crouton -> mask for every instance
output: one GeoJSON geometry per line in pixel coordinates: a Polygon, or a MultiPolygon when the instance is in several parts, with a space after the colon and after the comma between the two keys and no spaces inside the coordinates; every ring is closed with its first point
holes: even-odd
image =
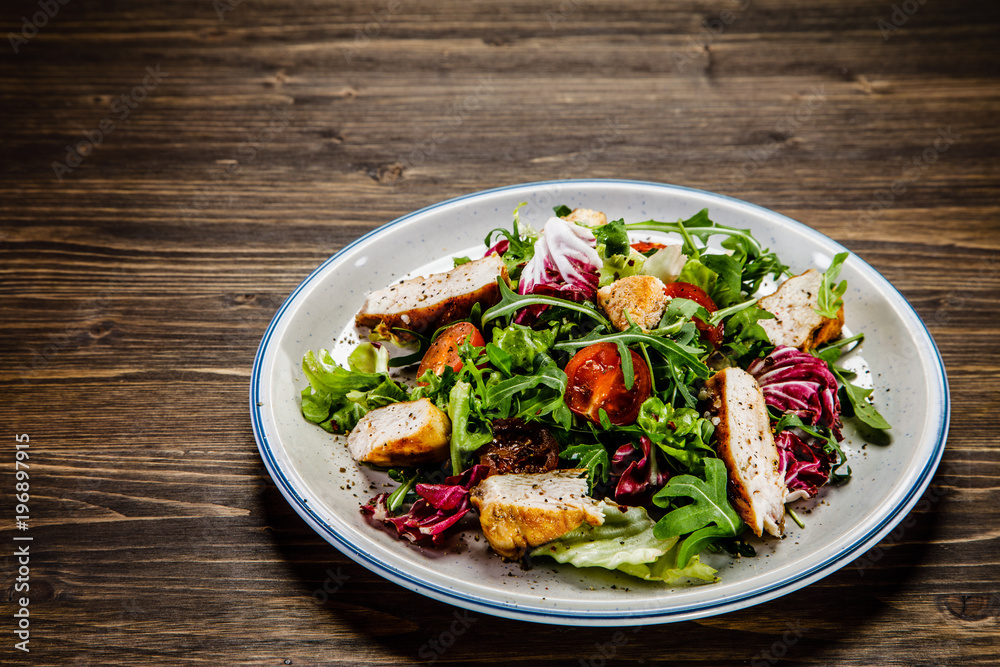
{"type": "Polygon", "coordinates": [[[624,330],[630,326],[626,315],[645,332],[653,329],[660,323],[667,301],[664,291],[664,283],[656,277],[644,275],[638,275],[620,279],[598,290],[597,301],[617,329],[624,330]]]}
{"type": "Polygon", "coordinates": [[[607,224],[607,218],[604,213],[590,209],[576,208],[568,215],[563,217],[564,220],[571,221],[589,227],[595,227],[607,224]]]}

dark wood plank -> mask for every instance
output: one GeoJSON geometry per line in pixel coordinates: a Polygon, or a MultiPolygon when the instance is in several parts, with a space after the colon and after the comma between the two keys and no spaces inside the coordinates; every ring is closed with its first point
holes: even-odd
{"type": "MultiPolygon", "coordinates": [[[[32,436],[32,653],[14,651],[6,620],[3,664],[49,665],[394,665],[428,661],[456,664],[897,665],[998,663],[1000,603],[1000,442],[995,429],[1000,408],[1000,84],[1000,8],[977,1],[929,2],[884,37],[877,23],[893,21],[892,3],[802,0],[641,2],[357,2],[246,0],[221,14],[207,1],[152,4],[71,0],[26,43],[0,50],[0,409],[1,437],[32,436]],[[406,591],[354,564],[315,535],[284,502],[258,458],[247,418],[247,387],[254,351],[270,318],[298,282],[329,255],[370,229],[415,209],[460,194],[517,182],[578,177],[634,178],[705,188],[773,208],[840,240],[896,284],[929,326],[946,362],[954,404],[946,461],[911,526],[856,563],[808,588],[749,610],[677,625],[617,629],[550,628],[472,614],[467,631],[443,654],[431,648],[455,619],[456,609],[406,591]],[[52,168],[104,121],[115,124],[71,172],[52,168]],[[921,171],[910,167],[943,133],[954,139],[921,171]],[[864,217],[901,177],[907,190],[864,217]],[[121,104],[147,78],[134,110],[121,104]],[[722,10],[734,16],[718,30],[722,10]]],[[[39,10],[37,1],[19,0],[5,10],[9,31],[39,10]]],[[[13,478],[5,463],[1,494],[9,511],[13,478]]],[[[13,549],[3,547],[4,573],[14,573],[13,549]]]]}

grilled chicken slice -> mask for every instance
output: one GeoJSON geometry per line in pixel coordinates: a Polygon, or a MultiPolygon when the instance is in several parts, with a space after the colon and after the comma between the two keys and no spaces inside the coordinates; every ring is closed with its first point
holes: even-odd
{"type": "Polygon", "coordinates": [[[528,548],[536,547],[556,539],[586,522],[591,525],[603,524],[604,517],[595,500],[587,496],[586,469],[570,469],[539,473],[527,473],[492,475],[475,487],[470,494],[471,503],[479,510],[481,527],[492,548],[498,555],[510,559],[520,558],[528,548]]]}
{"type": "Polygon", "coordinates": [[[398,466],[408,466],[445,461],[449,458],[449,448],[451,425],[449,418],[426,397],[417,401],[394,403],[368,412],[348,435],[347,442],[350,453],[357,461],[385,467],[398,466]]]}
{"type": "Polygon", "coordinates": [[[759,306],[775,315],[775,319],[760,320],[759,324],[763,327],[774,345],[796,347],[804,351],[811,349],[840,335],[844,323],[843,306],[839,311],[835,319],[825,318],[813,310],[818,307],[818,298],[823,275],[813,268],[785,281],[776,292],[757,301],[759,306]]]}
{"type": "Polygon", "coordinates": [[[603,225],[607,223],[607,218],[604,213],[590,209],[576,208],[569,215],[563,216],[563,220],[571,221],[589,227],[594,227],[603,225]]]}
{"type": "MultiPolygon", "coordinates": [[[[395,327],[405,328],[419,333],[430,332],[442,325],[467,317],[475,303],[481,303],[483,310],[497,303],[500,299],[497,276],[508,282],[506,266],[498,255],[489,256],[463,264],[448,272],[411,279],[371,293],[355,319],[358,326],[390,330],[395,327]]],[[[402,334],[401,339],[413,339],[409,334],[402,334]]]]}
{"type": "Polygon", "coordinates": [[[716,429],[719,456],[727,466],[730,492],[736,512],[758,537],[765,531],[780,538],[784,525],[784,500],[787,490],[779,461],[779,454],[773,439],[763,393],[753,376],[741,369],[733,367],[718,372],[707,381],[706,387],[712,394],[711,410],[718,419],[716,429]]]}
{"type": "Polygon", "coordinates": [[[620,279],[599,289],[597,293],[597,303],[601,306],[617,329],[624,330],[630,326],[625,312],[644,332],[654,328],[660,323],[667,301],[664,291],[664,283],[656,277],[645,275],[637,275],[620,279]]]}

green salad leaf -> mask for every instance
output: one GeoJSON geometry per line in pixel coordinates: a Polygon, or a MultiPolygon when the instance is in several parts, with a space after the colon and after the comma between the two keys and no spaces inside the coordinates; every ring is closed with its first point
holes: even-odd
{"type": "Polygon", "coordinates": [[[890,429],[891,425],[877,410],[867,398],[873,393],[873,389],[868,389],[852,384],[845,379],[841,371],[831,364],[828,364],[835,375],[842,385],[842,393],[848,400],[853,410],[855,417],[872,428],[882,430],[890,429]]]}
{"type": "MultiPolygon", "coordinates": [[[[348,370],[335,362],[328,350],[322,349],[317,352],[309,351],[303,357],[302,368],[310,384],[300,393],[302,414],[309,421],[317,424],[329,432],[342,433],[351,430],[368,410],[407,399],[406,390],[388,376],[387,372],[368,372],[348,370]]],[[[371,360],[363,353],[358,357],[366,359],[361,364],[371,360]]]]}
{"type": "Polygon", "coordinates": [[[673,476],[662,489],[653,496],[653,503],[661,507],[668,507],[677,498],[688,498],[691,502],[673,510],[659,520],[654,529],[655,536],[662,539],[675,536],[688,535],[682,543],[678,555],[677,562],[682,568],[693,557],[718,538],[736,536],[744,529],[745,525],[729,502],[727,496],[728,475],[723,461],[715,458],[704,458],[705,480],[691,475],[673,476]]]}
{"type": "Polygon", "coordinates": [[[610,461],[607,449],[602,443],[574,444],[560,451],[560,457],[572,463],[577,467],[587,469],[589,488],[592,493],[595,482],[607,483],[609,478],[610,461]]]}
{"type": "Polygon", "coordinates": [[[818,308],[814,309],[820,316],[836,320],[839,311],[843,306],[843,296],[847,288],[847,281],[842,281],[838,284],[834,283],[841,273],[842,265],[850,253],[844,252],[835,255],[829,268],[824,272],[818,296],[818,308]]]}
{"type": "Polygon", "coordinates": [[[710,441],[715,429],[710,420],[703,418],[696,410],[686,407],[677,408],[655,396],[646,400],[640,408],[637,423],[654,444],[679,464],[682,470],[699,473],[704,467],[703,461],[707,457],[714,457],[715,453],[710,441]]]}
{"type": "Polygon", "coordinates": [[[494,328],[492,335],[492,343],[509,356],[512,366],[524,370],[531,370],[536,356],[540,353],[545,353],[549,351],[555,342],[557,331],[553,328],[537,330],[516,323],[504,328],[494,328]]]}
{"type": "Polygon", "coordinates": [[[624,510],[617,505],[601,502],[604,523],[596,527],[584,524],[554,541],[532,550],[531,557],[548,556],[561,563],[568,563],[578,567],[600,567],[611,570],[617,570],[648,580],[670,584],[689,578],[714,581],[715,570],[699,562],[696,556],[686,567],[678,567],[677,537],[659,538],[654,533],[655,523],[642,507],[629,507],[624,510]]]}

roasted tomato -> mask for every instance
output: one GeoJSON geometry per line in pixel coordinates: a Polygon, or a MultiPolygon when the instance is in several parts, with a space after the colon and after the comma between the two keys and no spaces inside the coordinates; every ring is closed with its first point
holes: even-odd
{"type": "MultiPolygon", "coordinates": [[[[674,282],[665,285],[664,292],[668,297],[677,297],[694,301],[706,309],[710,314],[718,311],[717,306],[704,290],[693,284],[682,282],[674,282]]],[[[712,326],[698,318],[692,318],[703,339],[708,340],[716,348],[720,347],[723,341],[723,324],[712,326]]]]}
{"type": "Polygon", "coordinates": [[[631,389],[626,389],[618,349],[614,343],[598,343],[582,349],[568,363],[565,370],[568,377],[568,384],[565,396],[566,405],[575,413],[596,423],[600,423],[599,410],[604,408],[612,425],[625,425],[635,423],[641,405],[651,394],[650,372],[644,360],[636,353],[630,350],[634,374],[634,382],[631,389]]]}
{"type": "Polygon", "coordinates": [[[666,245],[658,242],[640,241],[631,244],[631,248],[644,255],[653,251],[661,249],[666,247],[666,245]]]}
{"type": "Polygon", "coordinates": [[[532,473],[539,473],[551,471],[557,467],[559,458],[559,446],[550,432],[534,422],[526,422],[521,418],[493,419],[491,426],[494,440],[479,450],[479,463],[490,468],[489,474],[532,473]]]}
{"type": "MultiPolygon", "coordinates": [[[[417,372],[417,378],[421,377],[427,370],[431,370],[439,376],[447,365],[457,371],[462,369],[462,363],[458,353],[458,348],[468,339],[473,346],[484,346],[485,342],[479,330],[469,322],[460,322],[447,328],[438,336],[425,353],[417,372]]],[[[418,385],[426,384],[418,381],[418,385]]]]}

